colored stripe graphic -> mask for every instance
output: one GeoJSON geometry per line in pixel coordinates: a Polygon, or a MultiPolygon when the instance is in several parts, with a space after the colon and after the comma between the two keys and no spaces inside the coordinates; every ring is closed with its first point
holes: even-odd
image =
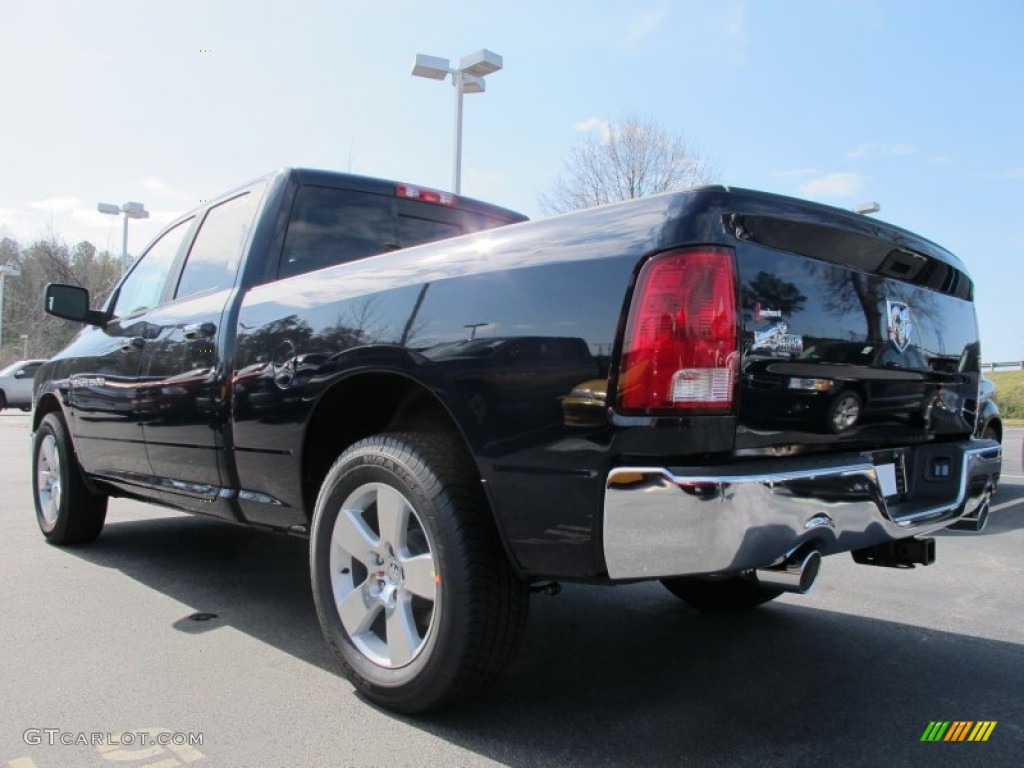
{"type": "Polygon", "coordinates": [[[969,737],[968,741],[987,741],[998,721],[979,721],[969,737]]]}
{"type": "Polygon", "coordinates": [[[961,742],[968,741],[977,742],[988,741],[998,721],[930,721],[921,737],[922,742],[961,742]]]}
{"type": "Polygon", "coordinates": [[[921,738],[921,742],[928,741],[940,741],[948,728],[950,723],[947,721],[931,721],[925,731],[921,738]]]}
{"type": "Polygon", "coordinates": [[[973,725],[973,721],[954,721],[944,741],[962,741],[966,738],[969,728],[973,725]]]}

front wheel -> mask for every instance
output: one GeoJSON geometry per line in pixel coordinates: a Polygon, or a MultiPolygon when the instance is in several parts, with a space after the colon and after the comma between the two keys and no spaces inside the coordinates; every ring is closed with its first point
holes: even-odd
{"type": "Polygon", "coordinates": [[[853,391],[847,391],[839,394],[829,407],[827,414],[827,425],[830,431],[837,434],[847,431],[856,425],[861,416],[863,404],[859,395],[853,391]]]}
{"type": "Polygon", "coordinates": [[[724,612],[748,610],[770,601],[781,595],[783,590],[763,586],[755,578],[737,575],[721,578],[687,577],[662,578],[661,582],[670,592],[693,607],[706,612],[724,612]]]}
{"type": "Polygon", "coordinates": [[[33,439],[33,490],[37,521],[42,532],[49,542],[58,545],[71,545],[89,542],[97,538],[104,526],[108,497],[91,492],[83,479],[68,431],[59,414],[50,412],[43,419],[33,439]]]}
{"type": "Polygon", "coordinates": [[[493,678],[514,654],[525,625],[529,594],[526,584],[515,575],[502,550],[477,479],[461,446],[444,436],[422,433],[393,433],[368,438],[346,449],[327,474],[316,503],[311,536],[311,566],[313,593],[321,626],[347,677],[368,699],[398,712],[415,713],[437,709],[493,678]]]}

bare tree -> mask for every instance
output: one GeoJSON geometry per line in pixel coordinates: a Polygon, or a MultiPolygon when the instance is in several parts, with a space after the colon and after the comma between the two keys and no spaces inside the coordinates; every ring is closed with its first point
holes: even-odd
{"type": "Polygon", "coordinates": [[[607,125],[600,133],[590,133],[570,150],[561,173],[549,193],[540,195],[539,203],[544,213],[553,214],[675,190],[712,182],[716,174],[709,161],[692,149],[683,138],[666,133],[656,122],[633,115],[607,125]]]}
{"type": "Polygon", "coordinates": [[[45,314],[43,310],[43,290],[48,283],[69,283],[90,289],[93,307],[101,306],[120,275],[120,260],[108,251],[99,252],[91,243],[83,241],[71,248],[55,234],[24,247],[12,238],[0,238],[0,263],[16,267],[21,274],[6,281],[3,311],[3,347],[0,351],[0,365],[18,358],[48,356],[67,344],[79,329],[76,325],[45,314]]]}

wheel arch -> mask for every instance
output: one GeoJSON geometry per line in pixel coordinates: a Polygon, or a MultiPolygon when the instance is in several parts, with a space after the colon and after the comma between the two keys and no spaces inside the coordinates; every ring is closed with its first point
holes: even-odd
{"type": "Polygon", "coordinates": [[[40,396],[33,411],[32,422],[32,432],[36,431],[46,415],[52,412],[58,412],[66,425],[68,421],[58,398],[54,393],[47,393],[40,396]]]}
{"type": "Polygon", "coordinates": [[[985,423],[981,433],[983,434],[988,428],[992,428],[996,434],[998,442],[1002,443],[1003,437],[1003,426],[1001,420],[998,416],[994,416],[985,423]]]}
{"type": "Polygon", "coordinates": [[[310,414],[303,439],[301,463],[303,500],[306,508],[313,509],[319,489],[331,466],[343,450],[363,438],[386,431],[434,431],[449,434],[466,449],[466,455],[478,477],[482,477],[476,450],[480,439],[466,406],[459,398],[442,386],[431,386],[403,372],[392,370],[377,370],[354,373],[339,380],[322,393],[310,414]]]}

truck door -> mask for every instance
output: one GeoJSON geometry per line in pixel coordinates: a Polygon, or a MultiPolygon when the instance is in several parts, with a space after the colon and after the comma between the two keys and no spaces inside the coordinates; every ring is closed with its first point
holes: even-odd
{"type": "Polygon", "coordinates": [[[226,378],[229,361],[223,360],[223,349],[232,329],[224,328],[225,311],[234,291],[237,274],[263,189],[262,183],[208,209],[187,254],[172,300],[151,313],[148,319],[155,329],[155,339],[145,347],[142,362],[145,382],[143,396],[147,406],[143,420],[143,431],[152,470],[163,490],[179,495],[175,502],[199,512],[234,518],[225,489],[231,485],[225,472],[224,449],[228,412],[226,378]]]}
{"type": "Polygon", "coordinates": [[[142,383],[140,366],[144,347],[156,338],[156,330],[148,318],[149,311],[163,300],[174,266],[192,223],[191,218],[180,222],[161,235],[136,262],[120,286],[110,308],[111,320],[102,326],[85,330],[80,340],[80,352],[70,363],[69,377],[72,424],[79,459],[90,472],[123,479],[132,482],[145,482],[152,474],[143,442],[141,421],[146,404],[140,393],[142,383]]]}

